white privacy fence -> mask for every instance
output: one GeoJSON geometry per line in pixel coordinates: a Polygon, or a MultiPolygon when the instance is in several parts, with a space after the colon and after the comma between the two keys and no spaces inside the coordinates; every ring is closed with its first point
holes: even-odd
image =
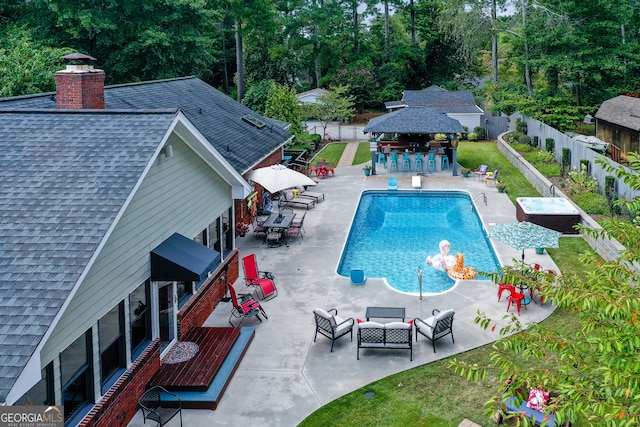
{"type": "MultiPolygon", "coordinates": [[[[527,125],[527,135],[531,137],[533,141],[535,135],[538,139],[538,147],[544,150],[546,149],[546,139],[551,137],[554,141],[554,152],[556,160],[562,164],[562,148],[569,148],[570,152],[570,167],[580,168],[580,160],[589,160],[591,174],[598,182],[600,191],[604,193],[605,176],[614,176],[613,173],[606,172],[600,164],[596,163],[596,159],[603,159],[604,156],[591,149],[559,131],[537,120],[526,117],[516,113],[510,117],[512,125],[517,118],[521,118],[527,125]]],[[[616,178],[616,190],[621,198],[628,199],[638,197],[639,193],[631,188],[624,182],[616,178]]],[[[617,167],[619,164],[608,159],[611,164],[617,167]]],[[[549,196],[549,188],[543,194],[549,196]]]]}

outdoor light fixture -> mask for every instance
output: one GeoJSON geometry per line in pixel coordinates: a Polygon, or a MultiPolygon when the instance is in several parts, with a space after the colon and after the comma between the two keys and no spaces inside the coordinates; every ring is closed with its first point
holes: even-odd
{"type": "Polygon", "coordinates": [[[172,145],[166,145],[162,150],[162,154],[163,154],[165,158],[172,158],[173,156],[173,150],[172,145]]]}

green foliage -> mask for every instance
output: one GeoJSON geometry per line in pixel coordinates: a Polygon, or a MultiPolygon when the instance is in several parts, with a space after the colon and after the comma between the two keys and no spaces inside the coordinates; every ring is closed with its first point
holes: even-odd
{"type": "Polygon", "coordinates": [[[586,159],[581,159],[579,163],[580,163],[580,165],[581,171],[584,167],[584,170],[588,173],[591,171],[590,166],[590,161],[586,159]]]}
{"type": "Polygon", "coordinates": [[[570,165],[571,161],[571,152],[570,148],[564,147],[562,149],[562,165],[565,166],[570,165]]]}
{"type": "Polygon", "coordinates": [[[279,120],[290,124],[289,131],[295,135],[300,135],[302,131],[300,107],[299,109],[295,89],[285,86],[272,83],[269,92],[265,106],[265,116],[279,120]]]}
{"type": "Polygon", "coordinates": [[[62,56],[73,53],[73,49],[48,47],[34,41],[31,32],[27,29],[13,26],[6,29],[3,46],[4,50],[0,57],[0,97],[6,97],[47,92],[55,90],[54,76],[56,72],[64,68],[62,56]]]}
{"type": "Polygon", "coordinates": [[[478,135],[474,132],[469,132],[467,136],[467,139],[471,141],[474,141],[478,139],[478,135]]]}
{"type": "Polygon", "coordinates": [[[554,139],[552,138],[546,138],[545,141],[545,148],[547,152],[552,152],[554,148],[554,139]]]}
{"type": "MultiPolygon", "coordinates": [[[[535,148],[527,144],[520,144],[516,143],[511,145],[514,150],[520,153],[528,153],[532,152],[536,150],[535,148]]],[[[526,160],[530,161],[529,159],[526,160]]]]}
{"type": "Polygon", "coordinates": [[[446,134],[442,133],[436,133],[434,137],[435,140],[438,141],[446,141],[447,139],[447,138],[446,134]]]}
{"type": "Polygon", "coordinates": [[[319,97],[316,103],[308,103],[301,106],[301,114],[304,119],[316,119],[320,121],[323,127],[324,133],[326,135],[326,128],[330,121],[351,117],[354,113],[354,97],[346,95],[348,88],[344,86],[339,87],[334,87],[330,88],[326,95],[319,97]]]}
{"type": "Polygon", "coordinates": [[[269,94],[272,84],[276,81],[268,79],[249,86],[241,103],[260,115],[264,115],[269,94]]]}
{"type": "Polygon", "coordinates": [[[587,193],[598,193],[598,183],[596,179],[588,173],[586,165],[581,163],[580,171],[574,166],[568,173],[570,184],[570,195],[577,195],[587,193]]]}
{"type": "Polygon", "coordinates": [[[486,127],[482,126],[476,126],[473,130],[473,132],[477,134],[477,139],[482,140],[486,140],[487,138],[487,131],[486,127]]]}
{"type": "Polygon", "coordinates": [[[611,211],[609,203],[606,196],[600,194],[588,193],[580,193],[572,196],[572,200],[583,210],[588,214],[610,215],[611,211]]]}
{"type": "MultiPolygon", "coordinates": [[[[364,112],[365,106],[370,106],[376,98],[377,82],[371,70],[355,66],[355,67],[341,69],[331,77],[330,82],[331,86],[345,88],[344,94],[351,99],[353,105],[357,106],[359,113],[364,112]]],[[[342,117],[350,117],[346,115],[342,117]]]]}

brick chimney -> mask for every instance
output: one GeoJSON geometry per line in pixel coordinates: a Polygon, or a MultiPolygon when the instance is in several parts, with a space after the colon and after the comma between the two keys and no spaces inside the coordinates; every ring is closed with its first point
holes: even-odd
{"type": "Polygon", "coordinates": [[[74,53],[63,57],[66,63],[66,69],[55,73],[57,107],[65,109],[105,109],[104,92],[104,85],[105,75],[104,70],[94,69],[93,62],[97,60],[90,56],[78,53],[74,53]]]}

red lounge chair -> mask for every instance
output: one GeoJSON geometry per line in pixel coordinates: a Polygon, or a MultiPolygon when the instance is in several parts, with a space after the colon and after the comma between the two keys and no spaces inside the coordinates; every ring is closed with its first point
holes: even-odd
{"type": "Polygon", "coordinates": [[[259,271],[255,254],[251,254],[242,258],[243,267],[245,275],[245,281],[248,286],[255,286],[257,289],[259,298],[265,300],[269,300],[277,296],[277,289],[273,280],[274,276],[269,271],[259,271]]]}
{"type": "Polygon", "coordinates": [[[229,322],[233,327],[239,326],[246,317],[256,317],[261,322],[260,314],[262,314],[266,320],[268,318],[266,313],[260,304],[254,300],[252,296],[248,294],[240,294],[241,298],[239,302],[232,284],[228,283],[229,290],[233,307],[230,315],[229,322]],[[239,325],[234,325],[231,319],[235,317],[241,319],[239,325]]]}

